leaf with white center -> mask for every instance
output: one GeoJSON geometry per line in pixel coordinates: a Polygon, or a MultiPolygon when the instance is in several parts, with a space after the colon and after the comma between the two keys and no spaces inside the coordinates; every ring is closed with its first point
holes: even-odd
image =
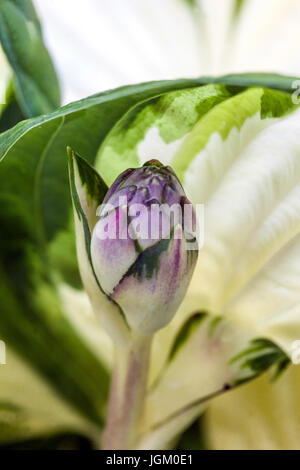
{"type": "Polygon", "coordinates": [[[264,340],[253,340],[248,333],[244,333],[234,325],[218,318],[212,318],[208,315],[201,313],[194,315],[187,320],[179,331],[169,351],[169,356],[162,372],[150,388],[147,399],[144,433],[142,440],[142,446],[156,448],[160,445],[167,445],[171,441],[201,413],[206,406],[209,400],[253,378],[272,367],[282,368],[287,359],[285,353],[270,341],[264,340]]]}
{"type": "Polygon", "coordinates": [[[212,84],[199,87],[172,92],[144,103],[135,108],[124,117],[113,129],[101,145],[97,158],[96,167],[108,183],[112,183],[116,176],[129,167],[137,167],[154,157],[166,165],[170,162],[186,136],[190,133],[195,124],[200,118],[217,104],[232,96],[225,86],[212,84]]]}
{"type": "Polygon", "coordinates": [[[117,304],[112,301],[106,294],[102,288],[95,274],[91,258],[91,238],[92,232],[97,220],[97,208],[102,203],[108,188],[96,171],[82,158],[70,149],[68,149],[69,174],[72,200],[73,202],[75,225],[77,255],[80,273],[85,289],[89,296],[95,312],[100,318],[103,325],[112,336],[119,342],[124,343],[128,335],[128,329],[121,311],[117,304]]]}
{"type": "Polygon", "coordinates": [[[298,231],[297,236],[295,236],[273,255],[271,259],[262,267],[257,271],[253,277],[230,302],[226,308],[227,313],[239,323],[241,327],[246,328],[254,332],[258,335],[264,335],[270,338],[278,344],[290,355],[292,355],[294,342],[300,339],[300,327],[299,323],[300,311],[300,292],[299,288],[300,276],[299,264],[300,248],[300,237],[298,231]]]}
{"type": "Polygon", "coordinates": [[[191,187],[191,179],[197,180],[199,190],[197,195],[196,185],[192,191],[194,202],[205,202],[205,243],[200,253],[190,292],[201,309],[208,310],[218,314],[227,313],[258,336],[266,336],[277,342],[288,352],[292,341],[299,338],[299,270],[298,266],[300,222],[299,214],[300,168],[299,152],[300,126],[300,111],[298,110],[290,115],[269,125],[239,148],[239,152],[226,152],[226,146],[233,148],[230,134],[224,144],[219,140],[214,154],[212,139],[207,146],[211,145],[210,151],[203,150],[191,165],[185,177],[187,187],[191,187]],[[204,169],[214,168],[218,178],[202,179],[209,172],[204,169]],[[219,153],[224,145],[225,157],[230,156],[230,161],[225,163],[222,153],[219,153]]]}
{"type": "Polygon", "coordinates": [[[260,88],[251,88],[217,105],[200,119],[192,131],[190,136],[186,138],[176,154],[172,163],[177,173],[183,180],[195,199],[200,197],[204,203],[206,194],[194,194],[192,189],[199,187],[198,174],[202,177],[201,184],[209,177],[209,182],[214,184],[218,182],[219,173],[226,170],[234,158],[254,135],[272,122],[265,118],[280,117],[295,107],[289,94],[260,88]],[[209,153],[211,148],[216,152],[218,145],[223,147],[223,142],[227,143],[227,153],[221,159],[217,154],[214,161],[212,155],[209,160],[205,153],[209,153]],[[248,122],[251,117],[252,121],[248,122]]]}

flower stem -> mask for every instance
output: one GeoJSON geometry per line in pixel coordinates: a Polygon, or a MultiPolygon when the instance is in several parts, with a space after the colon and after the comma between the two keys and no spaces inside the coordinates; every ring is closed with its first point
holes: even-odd
{"type": "Polygon", "coordinates": [[[126,350],[116,348],[115,367],[112,378],[106,428],[104,432],[102,444],[102,449],[134,449],[140,429],[140,423],[142,418],[147,386],[149,366],[149,360],[151,347],[152,337],[146,336],[134,335],[129,346],[126,350]]]}

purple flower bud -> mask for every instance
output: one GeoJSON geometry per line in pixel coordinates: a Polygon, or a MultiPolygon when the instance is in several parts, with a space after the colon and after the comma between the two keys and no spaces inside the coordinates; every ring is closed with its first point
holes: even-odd
{"type": "Polygon", "coordinates": [[[195,212],[172,168],[164,166],[156,160],[151,160],[139,169],[128,169],[119,176],[108,191],[98,213],[99,217],[92,234],[91,247],[91,255],[94,271],[103,290],[121,308],[130,327],[139,333],[150,334],[166,325],[172,318],[183,299],[192,275],[198,253],[195,237],[195,212]]]}

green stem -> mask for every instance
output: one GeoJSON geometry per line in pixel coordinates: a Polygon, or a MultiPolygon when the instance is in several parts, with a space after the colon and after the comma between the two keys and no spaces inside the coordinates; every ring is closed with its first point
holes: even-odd
{"type": "Polygon", "coordinates": [[[106,428],[104,432],[102,444],[102,449],[134,449],[140,429],[140,424],[143,416],[148,377],[149,365],[149,361],[152,337],[134,335],[130,344],[127,350],[121,350],[117,349],[116,354],[115,368],[112,379],[106,428]]]}

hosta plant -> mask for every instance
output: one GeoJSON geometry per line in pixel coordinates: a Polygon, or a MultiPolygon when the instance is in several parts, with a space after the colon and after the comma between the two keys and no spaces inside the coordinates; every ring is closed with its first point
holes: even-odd
{"type": "MultiPolygon", "coordinates": [[[[157,449],[174,447],[180,434],[199,416],[215,396],[225,393],[271,368],[273,378],[289,364],[293,341],[300,339],[299,304],[299,154],[300,113],[292,97],[292,78],[262,74],[144,83],[99,94],[20,123],[0,136],[1,262],[1,306],[0,336],[7,344],[7,364],[0,367],[0,438],[4,442],[68,430],[76,431],[90,437],[97,447],[114,448],[157,449]],[[175,276],[174,240],[170,238],[164,250],[152,251],[159,241],[115,242],[108,246],[94,234],[108,214],[101,212],[101,204],[109,202],[114,212],[123,213],[114,196],[142,188],[141,195],[152,189],[149,174],[165,185],[165,177],[171,179],[175,188],[171,200],[187,199],[188,204],[203,204],[204,241],[187,261],[185,249],[181,251],[179,275],[175,276]],[[164,297],[173,280],[172,296],[164,297]],[[141,181],[141,173],[146,171],[148,177],[141,181]]],[[[161,193],[155,194],[156,203],[161,204],[161,193]]]]}

